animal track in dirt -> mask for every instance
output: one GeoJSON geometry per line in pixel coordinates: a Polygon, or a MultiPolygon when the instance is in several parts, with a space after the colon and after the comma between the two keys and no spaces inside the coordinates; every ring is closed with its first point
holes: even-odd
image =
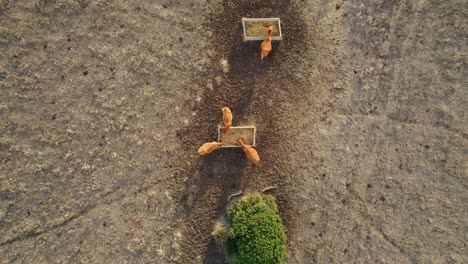
{"type": "Polygon", "coordinates": [[[198,257],[204,257],[205,263],[223,263],[224,256],[216,251],[213,241],[209,241],[214,222],[225,213],[227,196],[238,191],[259,191],[271,185],[280,186],[270,192],[276,196],[285,226],[289,226],[288,235],[293,233],[293,223],[289,213],[290,206],[287,193],[280,189],[285,184],[286,176],[279,173],[274,169],[288,154],[278,150],[277,146],[288,143],[283,124],[287,121],[284,114],[295,110],[287,107],[297,107],[302,95],[300,85],[295,85],[294,69],[300,67],[300,63],[288,57],[292,54],[302,54],[307,48],[305,37],[307,31],[306,24],[302,21],[299,7],[287,1],[252,1],[243,0],[234,2],[223,1],[223,12],[208,19],[204,27],[213,32],[212,45],[216,52],[211,61],[211,66],[200,80],[205,89],[202,103],[194,110],[198,114],[185,131],[180,132],[183,136],[187,151],[193,151],[193,146],[198,146],[205,142],[212,141],[215,136],[216,129],[221,120],[221,108],[227,106],[231,107],[234,117],[233,125],[255,125],[257,129],[257,149],[262,159],[258,168],[250,164],[241,149],[222,149],[200,158],[198,162],[187,169],[185,174],[189,179],[181,196],[179,212],[184,224],[184,240],[181,245],[183,254],[181,263],[191,263],[198,257]],[[261,62],[259,46],[261,42],[242,42],[241,17],[281,17],[282,29],[289,41],[273,42],[273,49],[269,56],[261,62]],[[228,72],[219,64],[226,59],[229,66],[228,72]]]}

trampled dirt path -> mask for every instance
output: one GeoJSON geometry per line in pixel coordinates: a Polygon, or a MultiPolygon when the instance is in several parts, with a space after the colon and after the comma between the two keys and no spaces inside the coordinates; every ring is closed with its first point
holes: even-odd
{"type": "MultiPolygon", "coordinates": [[[[187,143],[188,151],[203,143],[214,139],[216,128],[222,119],[220,109],[224,106],[229,106],[234,113],[234,125],[255,125],[257,129],[257,149],[262,159],[260,166],[256,167],[248,162],[240,149],[223,149],[204,157],[186,172],[190,176],[181,201],[184,206],[184,234],[188,239],[183,242],[184,259],[183,263],[190,263],[195,259],[205,256],[204,263],[223,263],[223,256],[216,252],[216,247],[210,237],[214,222],[226,213],[227,196],[240,190],[247,192],[258,191],[270,186],[278,186],[272,192],[278,201],[283,220],[288,229],[289,241],[295,241],[295,216],[298,212],[293,206],[295,193],[293,188],[294,176],[289,174],[291,170],[290,162],[294,162],[294,151],[301,148],[301,141],[298,130],[308,130],[300,121],[305,114],[311,120],[319,118],[313,112],[305,113],[306,104],[321,104],[322,89],[327,85],[332,85],[331,79],[338,83],[346,75],[329,76],[329,80],[312,83],[309,74],[320,71],[314,61],[327,58],[332,59],[337,54],[333,31],[325,33],[310,24],[307,17],[307,9],[304,4],[284,1],[224,1],[222,5],[222,12],[216,13],[205,22],[205,27],[213,32],[211,47],[216,53],[202,79],[202,85],[208,87],[203,94],[203,101],[196,110],[197,116],[185,130],[178,132],[182,140],[187,143]],[[260,61],[259,49],[260,42],[242,42],[242,28],[239,22],[242,17],[280,17],[285,40],[273,43],[273,50],[268,58],[260,61]]],[[[327,109],[321,109],[322,114],[327,109]]]]}

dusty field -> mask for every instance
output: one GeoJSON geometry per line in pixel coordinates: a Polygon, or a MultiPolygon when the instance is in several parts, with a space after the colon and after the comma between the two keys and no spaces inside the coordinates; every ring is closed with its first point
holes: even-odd
{"type": "Polygon", "coordinates": [[[239,0],[149,1],[0,0],[0,263],[228,263],[225,257],[214,245],[210,235],[215,221],[224,215],[228,196],[238,191],[257,191],[269,186],[278,186],[269,192],[276,197],[288,235],[289,263],[467,263],[467,122],[466,53],[467,11],[462,1],[310,1],[239,0]],[[255,124],[257,128],[257,149],[262,158],[260,166],[255,167],[248,163],[241,149],[222,149],[208,156],[199,157],[196,151],[203,142],[215,140],[223,106],[232,107],[236,126],[255,124]],[[242,43],[241,17],[280,17],[284,41],[273,43],[273,51],[264,61],[260,61],[259,42],[242,43]]]}

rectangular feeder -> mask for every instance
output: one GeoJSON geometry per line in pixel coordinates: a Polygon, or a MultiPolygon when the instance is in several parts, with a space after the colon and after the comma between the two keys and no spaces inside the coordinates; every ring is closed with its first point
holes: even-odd
{"type": "Polygon", "coordinates": [[[243,138],[245,144],[255,147],[256,126],[243,126],[241,127],[230,127],[227,133],[223,133],[222,131],[225,127],[218,127],[218,142],[224,142],[227,144],[221,147],[240,147],[242,146],[237,143],[238,138],[243,138]]]}
{"type": "Polygon", "coordinates": [[[281,40],[282,38],[280,18],[242,18],[243,32],[244,33],[243,37],[244,41],[253,41],[264,40],[265,36],[266,36],[268,27],[272,26],[273,28],[272,34],[271,36],[272,40],[281,40]]]}

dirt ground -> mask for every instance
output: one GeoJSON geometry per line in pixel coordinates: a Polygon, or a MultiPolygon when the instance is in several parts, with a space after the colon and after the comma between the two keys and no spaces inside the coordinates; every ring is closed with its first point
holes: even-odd
{"type": "Polygon", "coordinates": [[[212,0],[111,1],[107,0],[0,0],[0,263],[230,263],[209,236],[216,221],[224,216],[228,196],[241,190],[245,193],[277,186],[268,192],[276,197],[288,237],[288,263],[468,263],[466,239],[468,227],[467,135],[466,40],[468,10],[462,1],[370,0],[311,1],[249,0],[228,1],[212,0]],[[197,149],[202,143],[215,140],[223,105],[232,109],[236,126],[253,125],[257,127],[257,149],[262,159],[258,168],[249,163],[240,148],[225,148],[203,157],[198,156],[197,149]],[[273,52],[260,62],[259,42],[242,42],[241,17],[281,17],[283,41],[273,43],[273,52]]]}

